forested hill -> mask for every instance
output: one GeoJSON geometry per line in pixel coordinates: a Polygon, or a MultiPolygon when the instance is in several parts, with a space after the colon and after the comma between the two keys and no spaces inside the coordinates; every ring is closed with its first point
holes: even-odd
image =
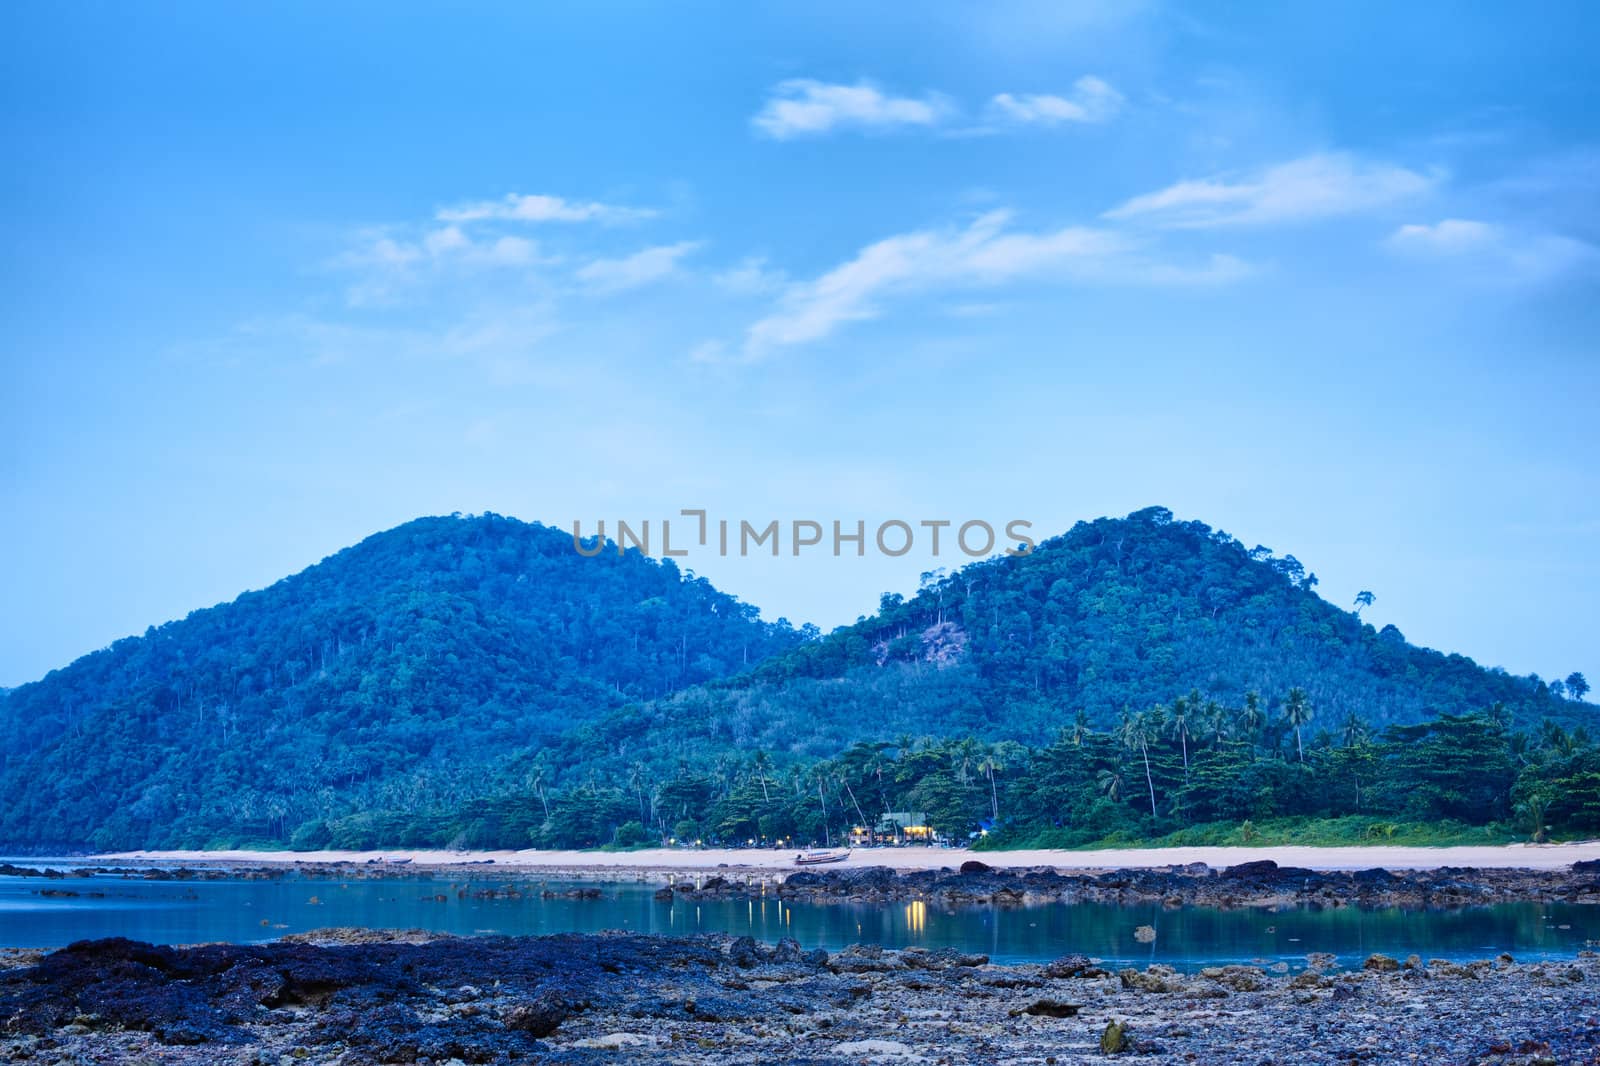
{"type": "Polygon", "coordinates": [[[1305,691],[1312,709],[1312,728],[1336,731],[1351,714],[1375,727],[1416,722],[1439,713],[1467,713],[1500,704],[1513,722],[1528,725],[1547,717],[1573,722],[1586,715],[1539,680],[1484,668],[1467,658],[1413,646],[1392,625],[1377,629],[1315,594],[1316,577],[1293,557],[1243,543],[1198,521],[1176,521],[1165,508],[1150,508],[1122,518],[1083,522],[1024,556],[998,556],[948,575],[929,574],[915,597],[884,596],[878,614],[759,664],[752,672],[614,714],[599,726],[585,726],[564,738],[558,764],[590,767],[605,760],[661,765],[732,747],[811,759],[830,757],[854,741],[932,736],[1044,743],[1082,712],[1096,728],[1111,725],[1124,710],[1139,711],[1197,693],[1201,703],[1232,711],[1253,691],[1273,713],[1293,687],[1305,691]]]}
{"type": "Polygon", "coordinates": [[[768,796],[771,773],[842,815],[836,777],[811,773],[861,742],[906,753],[969,752],[975,743],[1041,747],[1132,720],[1168,723],[1186,767],[1190,737],[1248,734],[1268,759],[1284,760],[1292,725],[1295,760],[1322,758],[1356,718],[1378,728],[1494,708],[1497,722],[1578,721],[1589,712],[1541,683],[1408,644],[1394,628],[1378,630],[1315,594],[1315,579],[1297,561],[1156,509],[1080,524],[1025,556],[1003,556],[926,578],[914,598],[884,597],[876,614],[826,637],[760,621],[756,609],[640,554],[578,556],[567,533],[492,515],[422,519],[375,536],[273,586],[117,643],[0,698],[0,846],[207,846],[267,842],[576,844],[609,841],[624,816],[663,831],[737,794],[768,796]],[[698,799],[654,802],[691,781],[698,799]]]}
{"type": "Polygon", "coordinates": [[[633,553],[580,557],[565,532],[497,516],[423,518],[378,534],[270,587],[113,644],[0,698],[0,843],[127,845],[156,840],[204,843],[223,833],[280,837],[314,814],[372,803],[414,809],[448,805],[478,789],[484,767],[607,709],[726,675],[799,643],[801,636],[786,624],[763,624],[756,610],[698,579],[633,553]]]}

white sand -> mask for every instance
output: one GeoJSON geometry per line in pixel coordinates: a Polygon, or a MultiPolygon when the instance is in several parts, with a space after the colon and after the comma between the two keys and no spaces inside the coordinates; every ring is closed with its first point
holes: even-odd
{"type": "MultiPolygon", "coordinates": [[[[1282,865],[1328,870],[1347,870],[1381,867],[1393,870],[1438,868],[1443,866],[1554,869],[1579,861],[1600,858],[1600,840],[1556,845],[1421,847],[1383,846],[1321,847],[1197,847],[1084,851],[1042,850],[983,852],[920,847],[855,849],[846,862],[820,868],[886,866],[901,870],[953,868],[972,858],[996,867],[1053,867],[1059,869],[1104,869],[1154,867],[1199,862],[1218,868],[1254,860],[1271,859],[1282,865]]],[[[658,849],[624,852],[518,850],[461,852],[426,850],[280,852],[276,851],[137,851],[98,856],[103,861],[143,860],[170,863],[286,864],[295,863],[364,863],[371,859],[410,860],[417,866],[445,866],[494,860],[494,866],[507,869],[631,875],[669,871],[712,871],[724,867],[749,870],[793,870],[794,849],[658,849]]]]}

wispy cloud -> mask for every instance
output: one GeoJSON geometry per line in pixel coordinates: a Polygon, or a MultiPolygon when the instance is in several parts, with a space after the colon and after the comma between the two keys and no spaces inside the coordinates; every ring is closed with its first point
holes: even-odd
{"type": "Polygon", "coordinates": [[[413,238],[398,237],[384,230],[360,233],[353,246],[332,261],[333,268],[354,273],[360,277],[347,291],[347,298],[352,305],[380,304],[392,300],[400,289],[440,272],[501,268],[526,268],[540,262],[538,243],[517,235],[492,235],[473,237],[455,224],[431,228],[413,238]]]}
{"type": "Polygon", "coordinates": [[[1499,239],[1499,228],[1481,221],[1457,219],[1446,219],[1434,224],[1409,224],[1400,226],[1388,239],[1389,246],[1397,250],[1427,254],[1454,255],[1476,250],[1499,239]]]}
{"type": "Polygon", "coordinates": [[[852,85],[827,83],[810,79],[791,79],[775,86],[766,104],[750,121],[757,131],[773,139],[784,140],[849,128],[881,131],[899,127],[933,127],[952,110],[942,97],[933,93],[921,99],[892,96],[865,80],[852,85]]]}
{"type": "MultiPolygon", "coordinates": [[[[930,92],[920,97],[893,96],[866,79],[852,85],[793,78],[774,87],[765,105],[750,121],[758,132],[773,139],[786,140],[850,129],[880,132],[898,128],[935,129],[960,118],[962,109],[942,93],[930,92]]],[[[1114,117],[1124,103],[1123,95],[1101,78],[1088,75],[1079,78],[1067,95],[1000,93],[989,99],[982,125],[951,130],[954,135],[992,134],[1006,128],[1102,123],[1114,117]]]]}
{"type": "Polygon", "coordinates": [[[592,201],[574,201],[551,195],[512,193],[499,200],[474,201],[439,209],[435,216],[440,222],[459,223],[486,221],[506,221],[530,223],[563,222],[593,222],[612,223],[634,221],[655,216],[657,212],[651,209],[619,206],[592,201]]]}
{"type": "Polygon", "coordinates": [[[1600,250],[1585,242],[1560,235],[1526,232],[1514,227],[1467,219],[1445,219],[1433,224],[1417,223],[1399,226],[1384,242],[1389,251],[1414,259],[1453,263],[1466,266],[1482,279],[1515,282],[1536,282],[1556,278],[1577,269],[1600,266],[1600,250]]]}
{"type": "Polygon", "coordinates": [[[989,112],[992,120],[1011,124],[1052,126],[1064,123],[1101,123],[1109,120],[1120,110],[1124,100],[1123,96],[1103,79],[1085,75],[1077,80],[1070,95],[1001,93],[991,98],[989,112]]]}
{"type": "Polygon", "coordinates": [[[733,267],[715,274],[712,279],[716,285],[726,291],[738,295],[758,295],[772,293],[782,288],[787,279],[782,271],[769,267],[764,257],[753,256],[746,258],[733,267]]]}
{"type": "Polygon", "coordinates": [[[616,291],[633,288],[663,280],[678,273],[680,260],[702,246],[700,241],[684,241],[673,244],[650,247],[624,257],[593,260],[578,270],[575,275],[579,281],[599,291],[616,291]]]}
{"type": "Polygon", "coordinates": [[[1190,268],[1163,263],[1142,255],[1138,243],[1123,234],[1103,229],[1074,226],[1035,232],[1009,229],[1010,213],[1000,210],[983,215],[965,227],[923,230],[897,235],[868,245],[846,262],[812,280],[790,285],[772,312],[749,327],[744,344],[745,358],[758,358],[778,348],[824,339],[843,324],[877,317],[883,301],[894,295],[944,288],[975,288],[1023,279],[1169,284],[1215,284],[1236,280],[1249,272],[1246,264],[1232,257],[1214,256],[1190,268]]]}
{"type": "Polygon", "coordinates": [[[1161,190],[1133,198],[1105,213],[1106,218],[1174,228],[1199,228],[1304,221],[1366,212],[1425,194],[1437,184],[1438,178],[1393,164],[1363,160],[1344,152],[1310,155],[1247,175],[1181,181],[1161,190]]]}

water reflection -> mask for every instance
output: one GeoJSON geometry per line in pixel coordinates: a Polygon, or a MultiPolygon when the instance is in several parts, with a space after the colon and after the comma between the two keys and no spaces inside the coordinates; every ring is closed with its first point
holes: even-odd
{"type": "Polygon", "coordinates": [[[1600,934],[1598,909],[1576,905],[1510,904],[1464,910],[1220,910],[1149,905],[1058,904],[1012,909],[984,907],[949,910],[919,900],[881,905],[788,903],[773,896],[732,901],[655,901],[650,884],[604,885],[601,899],[540,898],[572,885],[526,879],[451,882],[447,877],[335,882],[290,877],[271,881],[152,882],[100,876],[92,879],[0,878],[0,946],[60,946],[77,939],[118,935],[165,943],[260,940],[321,927],[421,928],[452,933],[542,934],[616,929],[665,934],[723,931],[771,941],[792,935],[805,947],[838,948],[858,942],[983,952],[1000,961],[1045,960],[1071,951],[1129,964],[1160,961],[1185,968],[1222,961],[1301,960],[1311,951],[1358,958],[1376,950],[1400,957],[1489,957],[1506,950],[1520,957],[1571,956],[1600,934]],[[1144,924],[1157,930],[1154,942],[1138,943],[1133,931],[1144,924]]]}

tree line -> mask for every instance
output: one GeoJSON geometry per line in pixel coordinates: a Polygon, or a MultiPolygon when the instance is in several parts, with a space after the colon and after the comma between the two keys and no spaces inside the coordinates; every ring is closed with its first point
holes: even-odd
{"type": "Polygon", "coordinates": [[[1600,747],[1587,730],[1546,722],[1531,730],[1513,730],[1503,706],[1468,714],[1442,714],[1420,723],[1374,730],[1356,716],[1325,722],[1302,689],[1269,701],[1252,692],[1232,707],[1195,691],[1140,711],[1122,713],[1109,728],[1095,729],[1081,711],[1045,745],[925,737],[854,743],[829,759],[778,766],[767,752],[719,755],[708,767],[685,765],[658,777],[639,764],[614,780],[594,774],[557,790],[546,785],[547,766],[532,766],[522,788],[427,816],[372,811],[308,824],[295,834],[294,846],[365,848],[402,845],[471,848],[634,846],[700,842],[709,845],[839,845],[855,826],[872,826],[887,811],[917,811],[946,839],[988,847],[1076,847],[1098,844],[1300,841],[1322,842],[1551,839],[1600,832],[1600,747]]]}

